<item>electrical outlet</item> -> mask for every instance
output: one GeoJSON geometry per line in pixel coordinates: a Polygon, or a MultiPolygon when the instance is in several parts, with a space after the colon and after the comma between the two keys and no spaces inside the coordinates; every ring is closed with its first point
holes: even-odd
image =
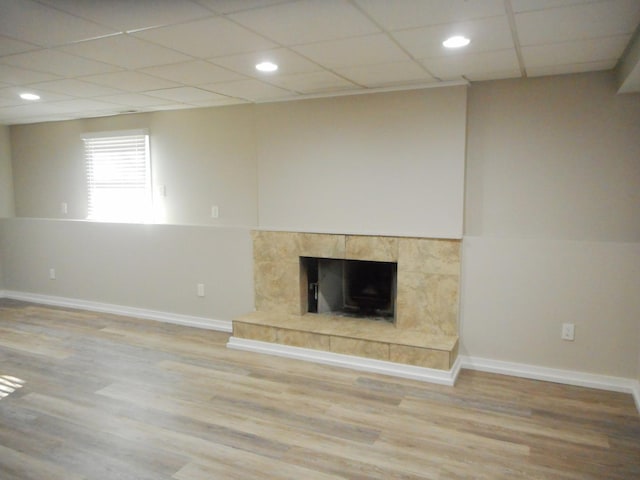
{"type": "Polygon", "coordinates": [[[212,206],[211,209],[211,217],[214,218],[218,218],[219,216],[219,207],[217,206],[212,206]]]}
{"type": "Polygon", "coordinates": [[[570,341],[574,341],[575,335],[575,325],[571,323],[563,323],[562,326],[562,330],[561,337],[563,340],[570,341]]]}
{"type": "Polygon", "coordinates": [[[200,297],[204,297],[205,295],[205,288],[204,284],[197,284],[197,296],[200,297]]]}
{"type": "Polygon", "coordinates": [[[54,268],[50,268],[49,271],[49,277],[51,280],[55,280],[56,278],[56,273],[54,268]]]}
{"type": "Polygon", "coordinates": [[[61,214],[66,215],[68,212],[68,206],[67,202],[61,202],[61,214]]]}

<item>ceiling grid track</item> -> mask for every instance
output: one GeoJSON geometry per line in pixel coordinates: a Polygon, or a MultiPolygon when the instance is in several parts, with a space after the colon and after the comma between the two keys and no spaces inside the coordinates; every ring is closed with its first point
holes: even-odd
{"type": "Polygon", "coordinates": [[[505,9],[507,17],[513,40],[515,51],[517,57],[520,70],[522,78],[527,78],[527,74],[521,47],[519,37],[517,30],[513,8],[510,0],[504,0],[505,9]]]}

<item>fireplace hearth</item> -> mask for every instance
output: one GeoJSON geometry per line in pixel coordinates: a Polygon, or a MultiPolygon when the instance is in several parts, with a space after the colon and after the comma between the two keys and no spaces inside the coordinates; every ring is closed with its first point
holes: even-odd
{"type": "Polygon", "coordinates": [[[255,311],[233,320],[233,339],[284,345],[441,370],[451,369],[457,356],[458,340],[458,302],[461,240],[380,236],[321,234],[298,232],[253,231],[254,263],[255,311]]]}

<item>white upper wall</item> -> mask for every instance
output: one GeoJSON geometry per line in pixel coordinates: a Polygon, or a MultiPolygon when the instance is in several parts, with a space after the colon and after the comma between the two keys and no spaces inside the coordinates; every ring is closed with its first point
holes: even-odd
{"type": "Polygon", "coordinates": [[[262,228],[321,232],[458,238],[462,236],[463,212],[466,111],[466,86],[420,90],[259,105],[256,122],[259,174],[259,223],[262,228]]]}
{"type": "Polygon", "coordinates": [[[469,99],[467,177],[465,235],[528,237],[547,239],[640,242],[640,102],[640,94],[616,95],[615,77],[610,72],[519,80],[494,81],[475,84],[470,88],[469,99]]]}
{"type": "Polygon", "coordinates": [[[461,86],[281,103],[196,109],[16,126],[11,127],[17,215],[23,217],[85,219],[87,211],[87,192],[81,135],[87,132],[148,128],[151,136],[152,172],[158,223],[264,227],[304,231],[461,238],[463,217],[466,105],[466,87],[461,86]],[[211,206],[219,206],[220,218],[211,219],[211,206]],[[68,213],[62,214],[62,202],[67,203],[68,213]],[[164,185],[167,196],[158,195],[164,185]]]}
{"type": "Polygon", "coordinates": [[[107,131],[146,128],[150,133],[150,144],[157,223],[178,224],[253,226],[257,225],[257,185],[252,106],[208,108],[46,123],[11,127],[17,217],[85,219],[87,214],[87,188],[81,134],[88,132],[107,131]],[[216,219],[211,218],[211,205],[219,205],[220,217],[216,219]],[[68,206],[68,214],[62,214],[60,205],[64,201],[68,206]],[[163,185],[166,196],[158,194],[163,185]]]}

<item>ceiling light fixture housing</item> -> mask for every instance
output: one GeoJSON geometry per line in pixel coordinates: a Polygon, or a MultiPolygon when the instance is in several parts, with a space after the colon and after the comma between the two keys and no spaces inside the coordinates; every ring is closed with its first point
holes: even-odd
{"type": "Polygon", "coordinates": [[[460,35],[456,35],[448,38],[444,41],[443,41],[442,45],[447,48],[453,49],[460,48],[464,47],[470,44],[470,39],[464,36],[460,35]]]}
{"type": "Polygon", "coordinates": [[[257,71],[268,73],[274,72],[278,70],[278,65],[272,62],[268,61],[263,61],[263,62],[256,64],[255,67],[257,71]]]}
{"type": "Polygon", "coordinates": [[[20,94],[20,98],[24,100],[35,101],[40,99],[40,96],[36,94],[32,93],[25,92],[20,94]]]}

